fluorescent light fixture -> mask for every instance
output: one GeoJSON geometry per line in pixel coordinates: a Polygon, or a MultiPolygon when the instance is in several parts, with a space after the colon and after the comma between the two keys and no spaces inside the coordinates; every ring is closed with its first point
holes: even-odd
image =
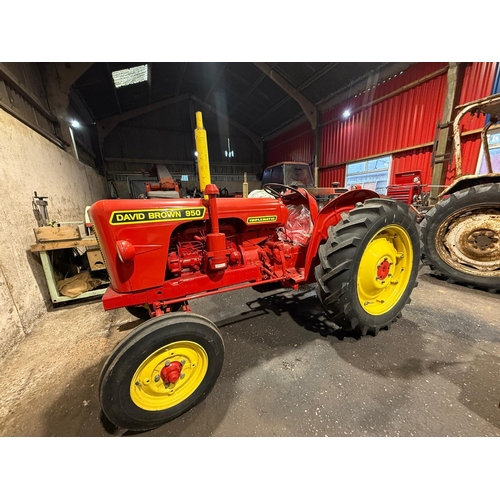
{"type": "Polygon", "coordinates": [[[80,123],[76,120],[71,120],[70,125],[75,128],[79,128],[80,127],[80,123]]]}
{"type": "Polygon", "coordinates": [[[225,157],[230,157],[228,158],[234,157],[234,152],[231,148],[230,144],[230,140],[229,137],[227,141],[228,147],[227,151],[226,149],[225,152],[225,157]]]}
{"type": "Polygon", "coordinates": [[[343,115],[341,115],[345,118],[348,118],[351,114],[350,110],[348,109],[346,109],[343,113],[343,115]]]}
{"type": "Polygon", "coordinates": [[[147,64],[138,66],[112,72],[112,76],[114,81],[115,87],[118,88],[125,86],[139,83],[147,80],[148,76],[148,65],[147,64]]]}

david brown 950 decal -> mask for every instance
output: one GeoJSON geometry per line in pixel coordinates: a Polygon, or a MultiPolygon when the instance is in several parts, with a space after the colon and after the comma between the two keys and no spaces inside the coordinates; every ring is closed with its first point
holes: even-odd
{"type": "Polygon", "coordinates": [[[109,223],[112,225],[133,224],[157,222],[165,222],[203,219],[205,215],[206,207],[194,207],[192,208],[177,208],[161,209],[139,210],[132,210],[116,211],[112,212],[109,223]]]}
{"type": "Polygon", "coordinates": [[[270,215],[268,216],[248,217],[247,220],[247,224],[260,224],[265,223],[276,222],[278,216],[274,215],[270,215]]]}

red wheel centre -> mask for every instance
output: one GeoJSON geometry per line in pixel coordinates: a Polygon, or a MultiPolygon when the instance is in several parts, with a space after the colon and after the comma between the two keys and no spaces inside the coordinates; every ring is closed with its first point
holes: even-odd
{"type": "Polygon", "coordinates": [[[391,262],[390,264],[386,257],[383,262],[382,262],[378,265],[377,274],[378,279],[383,280],[385,280],[389,273],[391,262]]]}
{"type": "Polygon", "coordinates": [[[182,366],[180,362],[175,361],[164,367],[163,368],[160,373],[160,376],[164,383],[175,383],[179,378],[181,374],[182,366]]]}

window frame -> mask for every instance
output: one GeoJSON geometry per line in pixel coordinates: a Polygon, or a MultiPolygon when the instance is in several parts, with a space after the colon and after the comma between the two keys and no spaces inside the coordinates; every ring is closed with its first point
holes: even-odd
{"type": "Polygon", "coordinates": [[[350,176],[370,174],[370,173],[375,174],[379,172],[387,172],[387,179],[385,188],[379,190],[385,191],[379,194],[387,195],[387,189],[390,184],[390,180],[392,175],[393,156],[389,154],[390,155],[382,155],[374,157],[364,160],[353,161],[346,163],[345,178],[345,186],[348,187],[348,177],[350,176]],[[383,159],[389,159],[387,169],[368,170],[368,164],[373,161],[383,159]],[[349,166],[364,163],[365,165],[364,170],[362,171],[349,174],[349,166]]]}
{"type": "MultiPolygon", "coordinates": [[[[494,126],[496,127],[491,127],[487,134],[488,136],[488,141],[490,136],[494,135],[498,135],[498,142],[494,145],[489,145],[490,154],[491,156],[491,151],[496,149],[500,149],[500,126],[494,126]]],[[[477,175],[485,175],[487,172],[484,174],[480,174],[480,170],[484,159],[484,146],[481,140],[481,144],[475,171],[474,174],[477,175]]],[[[500,173],[500,169],[499,171],[496,173],[500,173]]]]}

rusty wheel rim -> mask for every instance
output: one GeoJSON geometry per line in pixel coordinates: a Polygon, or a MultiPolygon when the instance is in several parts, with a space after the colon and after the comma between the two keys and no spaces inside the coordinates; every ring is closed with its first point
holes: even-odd
{"type": "Polygon", "coordinates": [[[451,267],[467,274],[492,277],[500,276],[500,206],[473,205],[457,211],[446,218],[439,227],[436,234],[435,245],[437,251],[442,260],[451,267]]]}

